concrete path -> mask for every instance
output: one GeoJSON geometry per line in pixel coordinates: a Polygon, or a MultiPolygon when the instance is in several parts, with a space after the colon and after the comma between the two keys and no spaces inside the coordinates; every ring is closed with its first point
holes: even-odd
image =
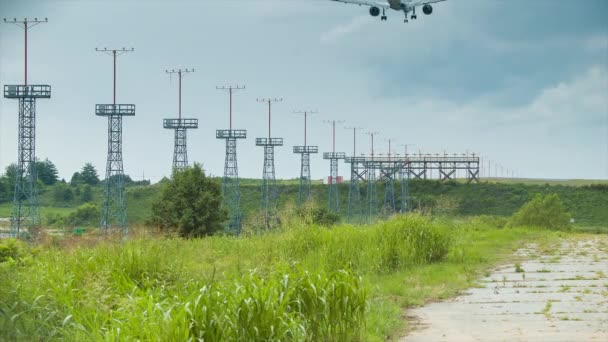
{"type": "Polygon", "coordinates": [[[492,271],[491,275],[480,280],[478,288],[469,289],[466,294],[449,301],[436,303],[410,310],[407,315],[413,319],[413,331],[401,340],[410,342],[419,341],[559,341],[569,342],[586,341],[608,341],[608,236],[603,235],[580,240],[564,240],[559,247],[540,256],[536,245],[531,245],[517,253],[529,261],[500,267],[492,271]]]}

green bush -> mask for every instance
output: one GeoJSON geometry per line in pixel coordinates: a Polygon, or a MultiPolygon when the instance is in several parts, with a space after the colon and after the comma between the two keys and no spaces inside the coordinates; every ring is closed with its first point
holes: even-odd
{"type": "Polygon", "coordinates": [[[223,224],[227,219],[227,212],[222,206],[221,186],[217,181],[206,176],[200,164],[196,164],[182,171],[174,172],[172,179],[164,184],[160,197],[152,204],[152,216],[149,223],[158,226],[161,230],[170,232],[175,231],[182,237],[200,237],[210,235],[223,230],[223,224]]]}
{"type": "Polygon", "coordinates": [[[532,200],[520,208],[511,218],[508,225],[512,227],[517,226],[533,226],[552,229],[557,229],[569,227],[571,217],[569,213],[567,213],[559,197],[557,194],[541,195],[540,194],[535,196],[532,200]]]}
{"type": "Polygon", "coordinates": [[[326,208],[317,206],[314,202],[311,201],[296,209],[296,214],[305,224],[312,225],[318,225],[327,227],[332,226],[336,224],[340,221],[340,217],[338,214],[331,212],[326,208]]]}
{"type": "Polygon", "coordinates": [[[0,240],[0,263],[10,261],[20,262],[27,257],[31,255],[29,247],[23,242],[16,239],[7,239],[3,240],[0,240]]]}
{"type": "Polygon", "coordinates": [[[94,204],[89,203],[85,203],[77,208],[77,210],[71,213],[63,219],[63,224],[66,226],[93,226],[98,225],[101,214],[99,208],[94,204]]]}

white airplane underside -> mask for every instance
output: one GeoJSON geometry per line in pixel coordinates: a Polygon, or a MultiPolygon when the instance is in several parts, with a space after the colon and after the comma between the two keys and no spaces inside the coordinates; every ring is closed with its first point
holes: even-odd
{"type": "Polygon", "coordinates": [[[370,6],[369,12],[371,16],[376,17],[380,16],[381,20],[383,21],[387,20],[386,10],[390,9],[398,11],[402,11],[405,15],[405,22],[408,22],[408,16],[412,19],[417,19],[416,10],[417,7],[422,7],[422,10],[425,15],[429,15],[433,13],[433,8],[431,4],[448,0],[429,0],[425,1],[407,0],[330,0],[333,1],[351,4],[355,4],[361,6],[370,6]],[[408,14],[412,13],[410,17],[408,14]]]}

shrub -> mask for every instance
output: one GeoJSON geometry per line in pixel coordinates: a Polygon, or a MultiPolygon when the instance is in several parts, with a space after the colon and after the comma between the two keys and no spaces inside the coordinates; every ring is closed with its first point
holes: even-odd
{"type": "Polygon", "coordinates": [[[296,215],[303,220],[305,224],[312,225],[319,225],[327,227],[334,225],[339,222],[340,218],[338,214],[331,212],[326,208],[315,205],[314,202],[311,201],[296,209],[296,215]]]}
{"type": "Polygon", "coordinates": [[[530,201],[521,207],[511,218],[508,225],[512,227],[515,226],[534,226],[552,229],[556,229],[568,227],[570,220],[570,214],[566,212],[564,207],[557,194],[544,195],[537,195],[530,201]]]}
{"type": "Polygon", "coordinates": [[[12,260],[18,262],[30,255],[29,247],[23,242],[15,239],[6,239],[4,240],[0,240],[0,263],[12,260]]]}
{"type": "Polygon", "coordinates": [[[98,225],[101,214],[99,208],[95,205],[90,203],[86,203],[78,207],[77,210],[71,213],[63,219],[63,223],[67,226],[88,225],[86,226],[98,225]]]}
{"type": "Polygon", "coordinates": [[[194,166],[178,172],[174,172],[172,179],[164,184],[160,197],[152,204],[152,216],[149,222],[164,231],[175,231],[182,237],[200,237],[213,234],[223,229],[222,225],[227,219],[227,212],[222,206],[221,188],[219,183],[206,176],[200,164],[194,164],[194,166]]]}

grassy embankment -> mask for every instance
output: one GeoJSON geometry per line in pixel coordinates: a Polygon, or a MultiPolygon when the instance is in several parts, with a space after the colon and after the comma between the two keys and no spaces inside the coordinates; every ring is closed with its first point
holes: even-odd
{"type": "Polygon", "coordinates": [[[0,262],[0,338],[29,340],[54,339],[79,340],[185,340],[204,336],[208,340],[314,340],[341,341],[354,340],[381,341],[407,330],[403,308],[451,296],[472,285],[483,270],[507,257],[514,250],[532,241],[547,246],[564,233],[533,229],[499,229],[489,220],[478,218],[458,222],[436,221],[418,216],[396,218],[367,227],[339,226],[332,229],[304,226],[295,219],[286,219],[287,230],[243,238],[215,237],[197,240],[154,238],[99,242],[95,236],[76,238],[54,238],[16,262],[0,262]]]}
{"type": "MultiPolygon", "coordinates": [[[[509,216],[537,194],[557,193],[567,209],[575,219],[577,225],[588,227],[608,227],[608,183],[600,181],[555,181],[533,180],[493,180],[479,184],[445,183],[415,180],[410,182],[410,194],[413,198],[413,205],[419,210],[441,216],[462,217],[481,215],[509,216]]],[[[151,204],[160,191],[160,185],[127,187],[128,221],[133,224],[142,224],[150,214],[151,204]]],[[[50,218],[57,215],[66,216],[74,211],[81,203],[77,198],[68,202],[55,200],[51,188],[41,191],[40,203],[43,222],[48,223],[50,218]]],[[[259,208],[259,180],[246,179],[241,182],[241,202],[246,221],[256,214],[259,208]]],[[[295,204],[298,192],[297,180],[280,181],[279,207],[283,208],[295,204]]],[[[313,184],[313,195],[318,206],[327,206],[327,187],[318,181],[313,184]]],[[[342,207],[344,210],[348,202],[348,184],[341,184],[340,189],[342,207]]],[[[0,203],[0,217],[10,217],[11,202],[0,203]]],[[[93,189],[93,203],[99,206],[101,202],[102,190],[99,186],[93,189]]],[[[384,192],[383,185],[378,186],[378,203],[382,203],[384,192]]],[[[396,200],[398,207],[401,202],[400,187],[396,185],[396,200]]],[[[98,217],[94,217],[90,225],[97,226],[98,217]]],[[[361,193],[364,199],[366,189],[362,186],[361,193]]]]}

